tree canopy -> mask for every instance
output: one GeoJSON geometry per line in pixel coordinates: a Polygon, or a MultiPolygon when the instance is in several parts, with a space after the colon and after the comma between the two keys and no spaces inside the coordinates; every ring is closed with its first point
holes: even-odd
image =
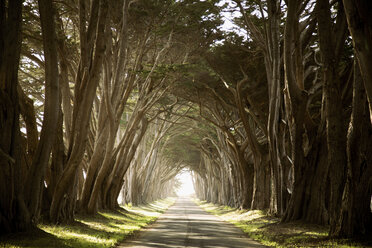
{"type": "Polygon", "coordinates": [[[329,235],[333,237],[352,237],[369,234],[372,230],[371,196],[372,192],[372,83],[372,3],[366,0],[287,0],[248,0],[244,1],[196,0],[59,0],[3,0],[0,4],[0,229],[9,232],[24,230],[42,221],[61,223],[74,219],[75,213],[95,214],[100,209],[114,209],[119,207],[118,198],[136,205],[174,194],[177,183],[176,175],[185,169],[192,171],[197,196],[208,201],[240,208],[267,210],[270,215],[281,216],[282,222],[301,221],[330,226],[329,235]]]}

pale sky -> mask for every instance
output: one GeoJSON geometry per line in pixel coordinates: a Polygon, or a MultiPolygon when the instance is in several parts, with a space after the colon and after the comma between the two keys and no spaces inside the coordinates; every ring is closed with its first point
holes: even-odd
{"type": "Polygon", "coordinates": [[[180,181],[181,182],[181,186],[176,192],[178,196],[187,196],[191,195],[195,193],[191,175],[189,171],[181,171],[181,173],[176,176],[180,181]]]}

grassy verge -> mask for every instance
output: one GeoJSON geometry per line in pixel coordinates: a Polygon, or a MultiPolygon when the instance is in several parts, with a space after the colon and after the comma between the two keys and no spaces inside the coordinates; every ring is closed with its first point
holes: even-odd
{"type": "Polygon", "coordinates": [[[195,202],[208,212],[220,217],[222,219],[229,222],[242,229],[251,238],[260,242],[264,245],[274,247],[356,247],[372,247],[372,244],[371,240],[360,240],[360,241],[341,239],[329,239],[327,236],[328,228],[323,226],[307,224],[301,222],[283,223],[279,223],[279,219],[268,216],[262,211],[254,210],[256,211],[240,210],[224,206],[220,206],[195,199],[195,202]]]}
{"type": "Polygon", "coordinates": [[[93,217],[78,215],[75,222],[67,225],[38,225],[38,228],[25,233],[12,234],[0,237],[0,248],[17,248],[30,247],[34,248],[49,247],[74,248],[76,247],[89,248],[113,247],[118,243],[127,238],[135,232],[150,223],[156,220],[168,207],[174,203],[175,198],[169,198],[164,200],[160,200],[153,203],[137,207],[130,206],[130,205],[116,211],[104,211],[93,217]]]}

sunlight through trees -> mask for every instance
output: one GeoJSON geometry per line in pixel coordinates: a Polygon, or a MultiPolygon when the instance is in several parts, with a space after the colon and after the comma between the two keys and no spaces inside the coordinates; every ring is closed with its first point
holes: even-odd
{"type": "Polygon", "coordinates": [[[178,187],[179,187],[176,192],[177,195],[180,196],[193,196],[195,193],[193,180],[192,176],[190,172],[183,170],[185,171],[181,171],[176,177],[176,180],[178,180],[180,184],[178,187]]]}
{"type": "Polygon", "coordinates": [[[266,211],[270,215],[280,217],[282,223],[301,221],[329,227],[329,237],[356,237],[369,235],[372,230],[371,198],[372,194],[372,23],[372,1],[362,0],[232,0],[135,0],[58,0],[1,0],[0,8],[0,231],[6,233],[28,230],[42,221],[57,224],[72,222],[77,213],[94,216],[99,210],[114,210],[127,203],[138,205],[169,196],[195,194],[199,199],[236,208],[266,211]]]}

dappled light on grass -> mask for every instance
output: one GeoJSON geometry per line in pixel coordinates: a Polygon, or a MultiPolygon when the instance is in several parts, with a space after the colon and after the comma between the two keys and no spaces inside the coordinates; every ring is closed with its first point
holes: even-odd
{"type": "Polygon", "coordinates": [[[77,231],[73,229],[69,230],[63,227],[54,227],[50,228],[46,226],[41,226],[42,229],[49,233],[53,234],[57,237],[66,240],[70,240],[75,243],[75,241],[80,240],[84,243],[88,244],[91,243],[95,243],[103,245],[111,244],[115,244],[115,240],[110,238],[106,237],[105,238],[103,234],[101,237],[96,234],[97,236],[94,235],[94,233],[84,233],[86,234],[75,232],[77,231]]]}
{"type": "Polygon", "coordinates": [[[269,216],[263,211],[259,210],[242,210],[225,206],[216,205],[195,199],[194,200],[195,202],[208,212],[218,216],[225,221],[227,221],[242,229],[250,237],[260,242],[265,245],[275,247],[357,247],[366,247],[365,243],[348,240],[332,239],[328,239],[328,231],[327,227],[312,224],[308,224],[301,222],[279,223],[280,219],[269,216]]]}
{"type": "Polygon", "coordinates": [[[164,200],[160,200],[150,204],[136,207],[130,205],[124,206],[124,209],[115,211],[104,211],[95,216],[90,216],[80,215],[76,216],[76,221],[67,225],[38,225],[39,229],[33,234],[7,236],[0,238],[0,247],[13,248],[32,247],[30,248],[43,247],[60,247],[64,248],[87,247],[94,248],[109,247],[113,247],[119,242],[123,240],[137,230],[138,230],[157,219],[168,207],[174,203],[175,199],[169,198],[164,200]]]}

